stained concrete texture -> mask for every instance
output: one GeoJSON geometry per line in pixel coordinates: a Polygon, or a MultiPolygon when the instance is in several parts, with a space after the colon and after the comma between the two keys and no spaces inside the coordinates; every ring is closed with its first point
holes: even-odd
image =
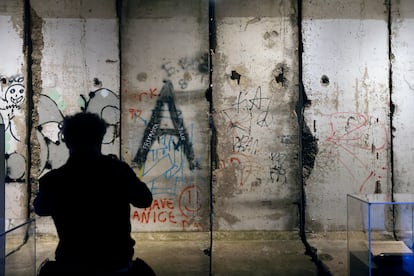
{"type": "Polygon", "coordinates": [[[310,257],[305,255],[304,247],[300,240],[296,240],[248,241],[237,241],[217,241],[213,251],[213,257],[212,270],[214,275],[295,275],[299,276],[304,275],[317,275],[316,265],[312,262],[310,257]]]}
{"type": "Polygon", "coordinates": [[[347,232],[336,231],[334,232],[324,232],[308,234],[307,237],[307,241],[312,247],[316,249],[316,257],[323,265],[328,271],[331,275],[338,276],[348,276],[347,246],[347,232]]]}
{"type": "MultiPolygon", "coordinates": [[[[331,274],[321,274],[312,258],[305,254],[305,246],[296,234],[292,235],[260,235],[248,233],[224,233],[213,236],[213,245],[210,258],[210,237],[208,233],[184,233],[142,233],[133,235],[136,242],[135,251],[136,255],[145,260],[154,270],[158,276],[183,275],[283,275],[295,276],[329,275],[331,274]]],[[[317,251],[318,258],[332,275],[347,276],[346,239],[341,239],[342,236],[331,236],[324,234],[313,234],[308,241],[317,251]]],[[[45,258],[53,259],[57,240],[54,235],[38,235],[36,241],[36,269],[42,262],[45,258]]],[[[22,272],[22,266],[17,264],[15,272],[12,271],[5,275],[33,275],[22,272]]]]}
{"type": "MultiPolygon", "coordinates": [[[[303,244],[299,239],[275,240],[266,240],[270,235],[256,236],[258,235],[227,234],[214,238],[210,263],[210,236],[206,234],[191,233],[187,234],[177,233],[153,233],[151,234],[137,234],[133,236],[137,243],[135,251],[136,255],[145,260],[155,271],[159,276],[166,275],[211,275],[226,275],[317,275],[317,269],[309,256],[305,255],[305,249],[303,244]]],[[[53,237],[38,238],[38,258],[53,257],[54,243],[56,242],[53,237]]]]}

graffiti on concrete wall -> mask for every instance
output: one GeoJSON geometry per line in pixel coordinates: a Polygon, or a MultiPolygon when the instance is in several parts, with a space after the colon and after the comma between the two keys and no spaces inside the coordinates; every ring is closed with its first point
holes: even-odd
{"type": "Polygon", "coordinates": [[[128,96],[140,101],[145,97],[152,98],[157,97],[155,105],[152,109],[152,113],[149,119],[142,117],[142,110],[134,108],[128,108],[129,117],[134,123],[141,122],[144,126],[145,130],[138,149],[132,161],[141,169],[142,176],[148,178],[147,182],[153,194],[163,194],[176,195],[178,186],[186,185],[185,174],[186,162],[190,171],[200,168],[200,161],[195,157],[193,146],[193,138],[194,124],[185,125],[181,110],[177,108],[176,101],[174,95],[174,88],[171,81],[166,81],[158,94],[156,88],[151,88],[147,91],[137,93],[129,93],[128,96]],[[168,185],[164,185],[164,180],[168,185]]]}
{"type": "Polygon", "coordinates": [[[202,208],[201,192],[198,186],[194,184],[186,186],[182,189],[179,195],[178,202],[172,197],[162,197],[154,199],[152,204],[150,207],[142,209],[135,209],[132,214],[132,220],[144,224],[170,224],[180,226],[183,230],[198,231],[205,231],[206,227],[200,220],[200,212],[202,208]]]}
{"type": "MultiPolygon", "coordinates": [[[[41,148],[41,157],[40,174],[44,173],[49,170],[57,168],[65,163],[69,155],[68,151],[62,139],[61,127],[65,115],[61,111],[57,102],[46,94],[40,94],[38,105],[39,121],[36,128],[38,140],[41,148]]],[[[79,102],[80,111],[96,113],[102,117],[108,124],[107,132],[104,138],[103,144],[112,144],[118,136],[120,112],[119,107],[119,97],[111,90],[105,88],[101,88],[86,95],[80,95],[79,102]]]]}
{"type": "MultiPolygon", "coordinates": [[[[148,110],[140,107],[131,106],[127,108],[128,118],[135,126],[143,126],[143,134],[138,143],[137,148],[133,150],[132,163],[140,169],[140,173],[155,196],[152,206],[148,208],[133,210],[131,220],[141,224],[159,224],[182,228],[183,230],[198,231],[207,230],[201,219],[203,211],[201,191],[198,184],[193,183],[195,178],[199,179],[198,171],[201,167],[200,157],[195,155],[193,144],[195,126],[195,122],[185,122],[182,111],[179,107],[175,97],[175,87],[182,91],[194,88],[196,80],[202,83],[208,81],[209,69],[209,54],[205,53],[197,57],[183,57],[176,61],[164,59],[160,67],[165,80],[161,89],[152,87],[143,91],[125,91],[125,96],[132,102],[146,102],[154,100],[155,104],[150,106],[151,110],[150,116],[144,116],[148,110]]],[[[147,78],[146,73],[141,72],[136,79],[143,81],[147,78]]],[[[137,140],[131,136],[130,140],[137,140]]],[[[246,141],[240,141],[243,145],[246,141]]]]}
{"type": "Polygon", "coordinates": [[[142,121],[146,127],[142,140],[134,161],[142,168],[142,176],[147,178],[146,182],[156,197],[149,208],[133,210],[131,220],[143,224],[167,224],[179,227],[185,231],[203,231],[207,228],[201,221],[202,201],[200,188],[195,184],[187,184],[185,169],[185,163],[189,164],[188,169],[193,172],[200,167],[199,162],[195,157],[192,145],[192,136],[193,127],[189,133],[184,125],[181,113],[175,106],[175,101],[172,97],[172,86],[163,87],[160,93],[160,98],[158,99],[149,122],[141,117],[141,113],[129,109],[130,119],[142,121]],[[163,125],[161,120],[171,120],[171,128],[160,127],[163,125]]]}
{"type": "Polygon", "coordinates": [[[4,124],[5,132],[5,143],[6,141],[5,150],[6,151],[5,158],[7,171],[6,174],[6,182],[24,182],[26,162],[24,155],[14,150],[12,144],[21,143],[22,140],[17,133],[15,121],[17,116],[20,112],[25,101],[26,93],[25,95],[24,77],[21,75],[6,76],[0,74],[0,85],[1,89],[0,100],[0,124],[4,124]]]}
{"type": "Polygon", "coordinates": [[[380,158],[380,154],[386,153],[389,144],[388,131],[386,125],[380,122],[379,118],[369,117],[361,113],[351,112],[338,112],[329,115],[330,135],[326,140],[330,145],[330,151],[333,157],[337,159],[339,163],[351,177],[352,181],[358,184],[361,192],[366,189],[370,189],[370,192],[374,192],[374,189],[379,185],[387,170],[386,165],[382,163],[385,158],[380,158]],[[372,159],[367,160],[365,157],[367,152],[371,153],[372,159]],[[365,187],[369,183],[373,183],[373,187],[365,187]]]}
{"type": "Polygon", "coordinates": [[[219,114],[226,123],[226,133],[230,135],[233,139],[232,147],[234,152],[241,152],[255,155],[259,144],[259,139],[254,136],[253,129],[256,128],[265,128],[271,126],[273,120],[273,116],[269,111],[272,101],[272,97],[266,97],[262,95],[262,89],[259,85],[254,91],[240,91],[235,101],[228,108],[224,108],[219,111],[219,114]]]}
{"type": "Polygon", "coordinates": [[[161,68],[165,73],[167,78],[171,80],[174,75],[174,77],[179,76],[177,85],[183,90],[187,88],[190,82],[193,81],[193,77],[199,78],[200,82],[204,82],[208,76],[209,72],[209,53],[204,53],[197,57],[182,57],[175,63],[171,61],[167,61],[162,64],[161,68]]]}
{"type": "Polygon", "coordinates": [[[278,183],[286,184],[287,182],[287,168],[286,161],[288,157],[288,153],[274,152],[270,154],[270,158],[272,162],[272,164],[270,168],[270,178],[273,183],[277,182],[278,183]]]}
{"type": "MultiPolygon", "coordinates": [[[[235,181],[231,181],[236,189],[240,192],[251,191],[255,189],[262,181],[262,179],[255,176],[264,173],[264,169],[263,164],[251,157],[251,155],[238,152],[235,152],[219,160],[219,169],[231,169],[231,171],[238,171],[234,177],[236,178],[235,181]]],[[[227,175],[231,175],[230,173],[227,175]]]]}
{"type": "Polygon", "coordinates": [[[1,120],[5,127],[6,132],[14,139],[20,142],[20,140],[16,133],[15,127],[13,124],[13,120],[15,113],[22,108],[22,105],[25,99],[25,95],[24,78],[20,75],[16,75],[8,78],[4,76],[0,76],[1,80],[1,89],[0,110],[1,120]]]}
{"type": "Polygon", "coordinates": [[[119,96],[112,91],[105,88],[101,88],[97,90],[89,93],[87,98],[85,95],[81,95],[81,103],[80,101],[81,110],[88,112],[95,113],[101,116],[106,122],[108,126],[106,134],[103,141],[103,144],[112,144],[119,135],[120,119],[119,96]]]}
{"type": "Polygon", "coordinates": [[[40,174],[41,174],[49,170],[57,168],[64,164],[69,154],[67,149],[62,139],[61,126],[64,116],[61,110],[60,110],[56,101],[47,95],[42,94],[39,96],[38,107],[38,111],[39,117],[38,124],[36,127],[36,134],[41,148],[40,155],[40,174]]]}
{"type": "MultiPolygon", "coordinates": [[[[219,169],[233,169],[237,170],[236,178],[239,186],[238,189],[247,189],[256,185],[262,181],[255,176],[264,170],[263,164],[258,164],[252,156],[260,155],[261,142],[260,131],[256,130],[271,127],[274,122],[274,117],[270,111],[273,101],[273,95],[268,96],[263,94],[261,85],[251,89],[239,89],[236,97],[221,108],[216,114],[219,118],[219,121],[224,122],[224,136],[230,141],[231,149],[231,154],[222,158],[219,162],[219,169]]],[[[270,157],[271,165],[266,169],[272,182],[276,182],[287,183],[287,176],[285,166],[285,157],[279,153],[272,153],[270,157]]],[[[228,77],[240,88],[240,83],[242,76],[234,69],[228,77]]]]}
{"type": "Polygon", "coordinates": [[[137,152],[133,161],[137,163],[140,169],[145,163],[149,152],[154,142],[166,134],[170,136],[175,136],[179,139],[176,143],[172,141],[175,150],[181,148],[189,163],[190,170],[192,170],[196,167],[196,163],[192,143],[186,128],[185,127],[181,111],[177,109],[175,102],[173,86],[170,81],[166,81],[160,92],[159,99],[157,99],[155,106],[152,112],[151,118],[146,127],[142,140],[141,145],[137,152]],[[173,125],[173,128],[164,128],[160,125],[163,118],[164,104],[168,106],[169,115],[173,125]]]}

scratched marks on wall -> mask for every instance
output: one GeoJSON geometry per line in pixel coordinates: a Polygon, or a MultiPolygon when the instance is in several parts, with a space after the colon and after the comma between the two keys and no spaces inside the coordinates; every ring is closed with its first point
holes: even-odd
{"type": "Polygon", "coordinates": [[[269,111],[272,101],[272,97],[269,97],[262,95],[262,89],[259,85],[255,90],[240,91],[235,101],[227,108],[221,109],[219,112],[220,116],[226,121],[226,132],[233,137],[233,151],[254,154],[256,154],[257,145],[259,144],[258,138],[254,137],[253,130],[255,128],[268,128],[273,122],[273,115],[269,111]]]}
{"type": "MultiPolygon", "coordinates": [[[[69,155],[66,145],[63,143],[61,127],[64,117],[63,111],[59,109],[58,103],[49,96],[45,94],[41,94],[39,98],[38,106],[39,120],[37,128],[36,126],[38,140],[41,148],[41,158],[40,172],[41,174],[51,169],[57,168],[65,163],[69,155]]],[[[80,95],[79,103],[80,111],[96,113],[102,117],[108,124],[107,132],[104,138],[103,144],[112,144],[119,135],[119,97],[111,90],[105,88],[101,88],[86,95],[80,95]]]]}
{"type": "Polygon", "coordinates": [[[285,184],[287,183],[287,168],[286,161],[288,157],[288,153],[276,152],[274,153],[270,153],[270,158],[272,162],[272,164],[270,168],[270,178],[273,184],[274,183],[276,182],[280,183],[285,184]]]}
{"type": "Polygon", "coordinates": [[[26,94],[25,93],[24,79],[22,75],[18,75],[8,76],[0,74],[0,85],[1,89],[0,98],[0,124],[4,124],[5,130],[5,152],[6,150],[5,158],[7,171],[6,172],[6,182],[24,182],[26,162],[24,155],[16,151],[16,144],[22,142],[22,140],[17,133],[16,124],[17,117],[21,118],[21,110],[25,101],[26,94]]]}
{"type": "Polygon", "coordinates": [[[179,59],[178,62],[167,61],[162,64],[161,68],[166,75],[166,78],[170,80],[177,79],[177,85],[183,90],[187,89],[191,81],[195,80],[192,78],[198,78],[200,82],[208,81],[209,67],[209,53],[200,54],[200,55],[197,57],[184,57],[179,59]]]}
{"type": "MultiPolygon", "coordinates": [[[[257,161],[257,157],[266,154],[262,147],[269,137],[263,140],[263,133],[268,129],[273,129],[275,121],[274,116],[270,110],[272,106],[274,94],[270,94],[264,90],[261,86],[242,85],[244,76],[233,69],[229,75],[231,86],[237,92],[236,96],[228,97],[229,100],[223,105],[220,110],[216,110],[217,121],[222,122],[223,138],[228,144],[230,152],[219,160],[219,169],[224,169],[229,172],[235,176],[239,191],[250,190],[256,186],[261,185],[263,179],[259,175],[267,174],[272,182],[283,184],[287,182],[286,164],[286,156],[282,153],[277,152],[271,153],[265,163],[257,161]]],[[[224,142],[222,147],[227,147],[224,142]]]]}
{"type": "Polygon", "coordinates": [[[380,185],[387,171],[386,164],[382,163],[385,158],[380,158],[380,154],[387,154],[389,143],[388,131],[386,125],[377,118],[373,117],[369,117],[361,113],[347,112],[338,112],[329,115],[330,135],[326,140],[332,146],[328,150],[350,176],[351,181],[358,184],[361,192],[365,190],[372,192],[380,185]],[[367,152],[371,153],[372,158],[367,160],[365,157],[367,152]],[[374,185],[366,187],[370,183],[374,185]]]}

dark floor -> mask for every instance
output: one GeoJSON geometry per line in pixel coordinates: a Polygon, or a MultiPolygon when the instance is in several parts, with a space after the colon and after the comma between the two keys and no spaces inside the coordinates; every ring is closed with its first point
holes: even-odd
{"type": "MultiPolygon", "coordinates": [[[[133,238],[137,241],[136,248],[136,255],[145,260],[154,270],[158,276],[169,275],[268,275],[309,276],[318,275],[317,266],[305,252],[305,247],[296,233],[271,233],[241,232],[233,233],[229,232],[215,233],[213,241],[213,248],[210,261],[209,251],[210,247],[210,235],[206,233],[181,233],[143,233],[135,234],[133,238]]],[[[346,243],[342,235],[313,234],[307,241],[317,249],[318,259],[328,268],[332,275],[347,276],[346,243]]],[[[46,258],[53,259],[54,251],[57,241],[54,236],[37,235],[36,246],[36,268],[46,258]]],[[[10,263],[7,275],[32,275],[27,266],[22,266],[20,256],[10,263]],[[9,269],[13,266],[13,270],[9,269]]]]}

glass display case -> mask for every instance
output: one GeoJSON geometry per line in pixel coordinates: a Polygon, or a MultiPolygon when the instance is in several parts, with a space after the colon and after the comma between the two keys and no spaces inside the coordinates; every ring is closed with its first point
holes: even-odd
{"type": "Polygon", "coordinates": [[[413,234],[414,224],[414,194],[395,194],[391,195],[381,194],[359,194],[357,195],[347,195],[347,239],[348,261],[348,275],[414,275],[414,259],[413,248],[414,238],[413,234]]]}

